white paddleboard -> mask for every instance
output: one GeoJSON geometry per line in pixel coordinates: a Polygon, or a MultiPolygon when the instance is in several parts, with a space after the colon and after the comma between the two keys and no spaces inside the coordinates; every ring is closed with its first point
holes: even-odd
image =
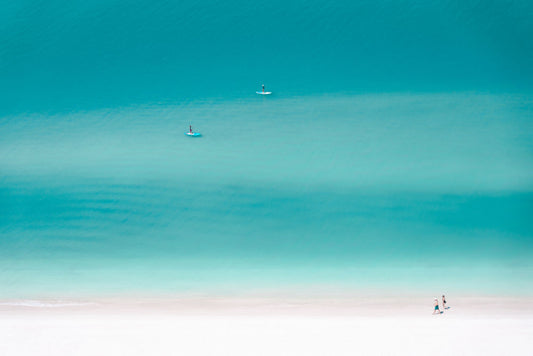
{"type": "Polygon", "coordinates": [[[264,92],[256,91],[257,94],[264,95],[269,95],[273,93],[271,92],[264,92]]]}
{"type": "Polygon", "coordinates": [[[190,133],[192,132],[187,132],[184,134],[190,137],[200,137],[201,135],[200,133],[194,132],[190,133]]]}

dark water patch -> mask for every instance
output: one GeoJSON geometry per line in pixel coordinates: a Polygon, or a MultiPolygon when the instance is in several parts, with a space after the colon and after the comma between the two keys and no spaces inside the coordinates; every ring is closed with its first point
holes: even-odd
{"type": "Polygon", "coordinates": [[[495,92],[508,91],[531,91],[533,47],[529,38],[533,30],[530,19],[532,10],[531,4],[525,1],[495,1],[488,4],[478,2],[449,0],[426,3],[415,1],[343,1],[332,3],[301,1],[291,2],[275,1],[263,2],[233,1],[229,3],[214,1],[200,2],[191,0],[155,4],[147,0],[102,2],[98,1],[74,2],[25,0],[6,7],[0,16],[2,45],[0,49],[1,112],[51,112],[109,107],[172,100],[185,101],[192,98],[245,97],[264,81],[284,95],[350,92],[487,90],[495,92]]]}
{"type": "Polygon", "coordinates": [[[232,186],[213,186],[208,188],[173,185],[102,185],[45,188],[11,186],[2,188],[0,228],[4,256],[52,254],[58,257],[81,256],[98,258],[104,256],[119,258],[135,256],[148,258],[165,257],[186,258],[191,255],[207,258],[271,258],[275,260],[316,259],[326,262],[337,259],[382,260],[408,261],[412,257],[424,260],[445,258],[460,259],[524,259],[533,252],[533,223],[528,218],[533,205],[533,193],[521,193],[498,195],[452,195],[399,193],[395,194],[309,190],[294,192],[266,187],[232,186]]]}

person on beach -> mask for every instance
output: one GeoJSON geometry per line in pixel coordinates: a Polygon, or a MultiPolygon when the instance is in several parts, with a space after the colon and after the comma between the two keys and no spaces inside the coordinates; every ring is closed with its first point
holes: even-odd
{"type": "Polygon", "coordinates": [[[444,312],[440,311],[439,307],[438,298],[435,298],[434,301],[434,310],[433,314],[441,314],[444,312]]]}
{"type": "Polygon", "coordinates": [[[444,310],[449,308],[450,307],[446,307],[446,302],[445,295],[442,295],[442,302],[443,308],[444,310]]]}

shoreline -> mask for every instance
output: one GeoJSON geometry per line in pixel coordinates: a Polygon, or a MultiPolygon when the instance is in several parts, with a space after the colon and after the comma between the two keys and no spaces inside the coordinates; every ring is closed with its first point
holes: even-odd
{"type": "MultiPolygon", "coordinates": [[[[296,295],[257,295],[216,296],[210,295],[184,295],[152,297],[127,296],[80,298],[12,298],[0,299],[0,314],[17,314],[47,312],[82,314],[86,313],[132,313],[171,314],[175,316],[190,315],[247,315],[251,316],[272,315],[291,315],[344,316],[354,317],[363,316],[423,316],[432,313],[433,298],[427,297],[402,295],[398,296],[354,295],[341,296],[337,295],[308,296],[296,295]]],[[[452,315],[458,312],[462,315],[475,317],[487,315],[488,309],[491,316],[498,315],[533,317],[533,296],[470,296],[447,296],[449,309],[444,313],[452,315]]]]}

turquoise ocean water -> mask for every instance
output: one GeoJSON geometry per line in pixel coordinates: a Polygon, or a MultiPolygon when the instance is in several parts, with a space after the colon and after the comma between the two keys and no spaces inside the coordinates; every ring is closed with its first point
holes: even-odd
{"type": "Polygon", "coordinates": [[[89,1],[30,1],[4,2],[0,21],[0,298],[129,294],[212,293],[308,288],[316,290],[381,290],[395,292],[533,294],[533,43],[533,5],[526,1],[382,1],[292,2],[202,1],[89,1]],[[268,98],[255,95],[262,82],[275,93],[268,98]],[[183,135],[191,123],[204,137],[193,139],[183,135]]]}

